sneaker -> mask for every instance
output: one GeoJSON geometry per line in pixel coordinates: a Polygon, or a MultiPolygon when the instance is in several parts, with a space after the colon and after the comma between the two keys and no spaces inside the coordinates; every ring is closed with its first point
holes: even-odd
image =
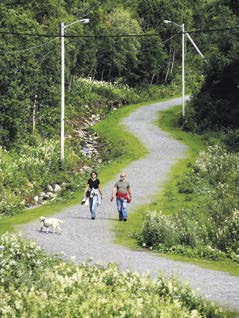
{"type": "Polygon", "coordinates": [[[127,220],[127,218],[124,218],[124,222],[128,221],[127,220]]]}
{"type": "Polygon", "coordinates": [[[96,219],[94,218],[96,217],[91,217],[92,220],[96,219]]]}
{"type": "Polygon", "coordinates": [[[119,218],[119,221],[122,221],[122,218],[119,218]]]}

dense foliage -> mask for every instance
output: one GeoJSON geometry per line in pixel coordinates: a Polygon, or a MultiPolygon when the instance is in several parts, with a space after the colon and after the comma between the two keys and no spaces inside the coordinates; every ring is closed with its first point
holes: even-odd
{"type": "MultiPolygon", "coordinates": [[[[63,20],[66,26],[81,18],[90,18],[90,24],[75,23],[65,30],[65,61],[66,97],[72,99],[71,92],[79,77],[96,79],[101,81],[114,82],[139,87],[155,84],[160,85],[174,81],[181,82],[181,46],[180,25],[184,23],[187,31],[195,31],[191,35],[205,56],[203,61],[187,38],[186,61],[186,88],[199,90],[204,75],[205,81],[199,94],[195,96],[185,126],[195,129],[206,129],[217,126],[228,126],[237,127],[238,123],[238,32],[235,27],[238,23],[238,8],[234,1],[224,0],[199,0],[196,5],[190,1],[177,0],[172,4],[165,0],[139,1],[98,1],[94,0],[80,1],[54,0],[27,2],[16,0],[9,1],[3,0],[0,5],[0,67],[1,71],[0,82],[0,145],[8,149],[19,146],[38,134],[42,139],[55,138],[58,133],[60,124],[60,24],[63,20]],[[164,24],[164,19],[168,19],[176,23],[164,24]]],[[[83,106],[81,102],[77,106],[77,114],[83,106]]],[[[70,108],[66,107],[66,119],[70,108]]]]}
{"type": "Polygon", "coordinates": [[[239,45],[238,28],[239,16],[238,5],[236,1],[226,0],[222,1],[212,1],[206,6],[201,8],[200,28],[205,29],[214,29],[214,32],[204,34],[204,46],[207,45],[207,54],[205,58],[206,63],[204,68],[205,80],[201,88],[200,92],[193,97],[191,105],[189,108],[184,122],[185,128],[199,132],[212,129],[232,128],[234,129],[239,127],[239,89],[238,85],[239,79],[239,56],[238,51],[239,45]],[[223,32],[217,30],[225,28],[223,32]]]}
{"type": "MultiPolygon", "coordinates": [[[[238,70],[238,4],[232,0],[201,0],[196,2],[177,0],[173,4],[165,0],[139,1],[49,0],[24,3],[18,0],[7,1],[3,0],[0,5],[0,132],[1,158],[0,172],[1,176],[0,215],[15,214],[19,209],[33,204],[33,197],[49,185],[61,184],[61,195],[75,191],[82,182],[82,176],[77,174],[84,165],[97,166],[97,162],[83,154],[84,143],[79,132],[94,118],[102,119],[112,110],[124,105],[167,95],[178,93],[178,85],[181,81],[181,24],[183,23],[205,56],[202,60],[186,36],[186,88],[194,93],[191,103],[186,109],[186,116],[180,120],[184,128],[198,132],[210,129],[224,129],[229,152],[238,150],[238,125],[239,121],[238,70]],[[65,30],[66,128],[66,157],[64,163],[59,161],[60,103],[60,22],[64,21],[65,25],[84,17],[91,19],[89,24],[76,23],[65,30]],[[166,19],[174,22],[168,24],[162,23],[166,19]]],[[[203,164],[195,163],[191,173],[178,185],[180,191],[201,193],[204,203],[199,210],[183,212],[169,218],[160,214],[152,222],[152,216],[146,221],[143,236],[148,236],[146,246],[159,246],[163,249],[189,246],[202,255],[201,246],[209,246],[210,251],[214,249],[234,258],[238,253],[238,247],[230,233],[238,233],[238,201],[234,193],[238,183],[238,157],[218,149],[212,154],[202,155],[199,159],[203,164]],[[159,228],[160,237],[152,241],[150,226],[159,228]],[[211,169],[203,170],[206,164],[219,173],[210,175],[211,169]],[[190,236],[192,227],[198,229],[190,236]],[[166,229],[167,221],[171,225],[166,229]]],[[[98,139],[98,143],[103,162],[109,161],[118,154],[110,154],[109,145],[98,139]]]]}
{"type": "Polygon", "coordinates": [[[62,262],[58,259],[45,256],[40,249],[34,243],[26,242],[19,236],[5,234],[0,237],[0,317],[11,317],[106,317],[173,317],[177,316],[183,318],[192,317],[196,318],[203,317],[226,317],[221,309],[197,295],[187,286],[182,285],[175,279],[166,279],[161,277],[153,281],[148,276],[135,273],[125,272],[121,273],[116,265],[110,264],[105,267],[98,265],[90,266],[86,264],[79,266],[62,262]]]}
{"type": "Polygon", "coordinates": [[[193,164],[190,172],[186,173],[183,178],[178,184],[178,191],[187,195],[187,200],[196,200],[192,210],[179,210],[177,214],[168,216],[159,211],[149,212],[146,217],[143,225],[142,232],[137,236],[140,243],[144,246],[150,247],[166,253],[176,253],[188,256],[202,257],[212,259],[223,259],[230,258],[236,262],[239,262],[239,244],[238,240],[239,230],[239,213],[238,208],[239,204],[238,195],[239,173],[239,158],[237,154],[229,153],[219,146],[209,147],[207,152],[202,152],[193,164]]]}

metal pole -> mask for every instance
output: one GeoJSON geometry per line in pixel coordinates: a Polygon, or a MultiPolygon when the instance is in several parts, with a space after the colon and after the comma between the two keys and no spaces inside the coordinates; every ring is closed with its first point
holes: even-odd
{"type": "Polygon", "coordinates": [[[184,29],[184,25],[183,23],[181,27],[182,29],[182,115],[184,118],[185,112],[185,40],[184,29]]]}
{"type": "Polygon", "coordinates": [[[64,117],[65,99],[65,87],[64,68],[64,61],[65,57],[64,46],[64,31],[65,27],[64,26],[64,22],[62,22],[61,25],[61,160],[64,160],[64,117]]]}
{"type": "Polygon", "coordinates": [[[187,32],[185,32],[185,28],[184,24],[180,25],[172,21],[168,20],[164,20],[164,23],[172,23],[176,25],[181,28],[182,32],[182,115],[184,118],[185,112],[185,65],[184,67],[185,61],[185,33],[189,39],[195,48],[202,58],[204,58],[204,56],[199,49],[191,37],[187,32]]]}
{"type": "Polygon", "coordinates": [[[188,38],[191,42],[196,50],[203,59],[204,57],[204,56],[195,43],[189,34],[186,32],[186,34],[188,38]]]}
{"type": "Polygon", "coordinates": [[[62,23],[61,21],[60,31],[61,41],[61,137],[60,141],[61,149],[61,159],[63,162],[64,158],[64,144],[65,138],[64,133],[65,107],[65,50],[64,43],[65,29],[70,26],[78,22],[87,23],[89,23],[89,19],[82,19],[73,22],[65,26],[63,21],[62,23]]]}

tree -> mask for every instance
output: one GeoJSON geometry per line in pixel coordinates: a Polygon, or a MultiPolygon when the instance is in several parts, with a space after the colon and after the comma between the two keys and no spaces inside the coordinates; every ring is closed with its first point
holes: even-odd
{"type": "MultiPolygon", "coordinates": [[[[204,37],[207,41],[209,47],[207,51],[207,62],[205,66],[205,80],[200,92],[193,97],[190,109],[186,117],[187,122],[191,118],[198,130],[217,129],[224,127],[228,127],[239,128],[239,92],[238,88],[239,76],[239,60],[238,49],[239,45],[237,29],[216,31],[211,33],[209,31],[204,37]]],[[[208,29],[213,23],[213,29],[217,28],[232,27],[237,25],[238,19],[233,13],[228,6],[222,5],[220,1],[210,3],[201,14],[209,20],[204,22],[208,29]]]]}
{"type": "Polygon", "coordinates": [[[167,64],[167,55],[164,48],[160,35],[153,36],[150,34],[156,34],[155,30],[150,30],[144,33],[144,35],[141,39],[141,49],[139,50],[138,57],[139,62],[136,69],[134,69],[134,76],[131,80],[139,84],[153,84],[153,83],[157,84],[162,83],[165,77],[166,70],[167,64]]]}
{"type": "MultiPolygon", "coordinates": [[[[55,57],[60,54],[59,46],[56,45],[55,39],[32,36],[35,34],[43,34],[43,27],[37,21],[32,18],[32,11],[19,6],[15,9],[6,7],[1,4],[1,18],[0,27],[6,32],[1,35],[1,55],[0,64],[1,68],[0,87],[2,93],[0,97],[0,125],[2,129],[0,144],[9,149],[22,141],[26,141],[27,133],[32,134],[33,107],[37,112],[37,127],[39,131],[46,132],[45,127],[53,125],[54,127],[55,121],[51,116],[53,108],[58,104],[59,97],[59,89],[58,88],[60,63],[55,63],[55,57]],[[17,31],[19,34],[14,35],[17,31]]],[[[54,111],[54,117],[55,119],[58,113],[54,111]]]]}
{"type": "Polygon", "coordinates": [[[141,29],[139,23],[133,18],[129,12],[121,8],[117,8],[107,15],[103,14],[99,26],[98,32],[107,36],[101,38],[98,43],[99,45],[97,60],[98,60],[97,71],[97,75],[100,80],[114,81],[120,78],[126,83],[128,79],[129,64],[133,68],[138,64],[137,54],[140,47],[140,40],[136,37],[131,37],[130,34],[137,34],[141,33],[141,29]]]}

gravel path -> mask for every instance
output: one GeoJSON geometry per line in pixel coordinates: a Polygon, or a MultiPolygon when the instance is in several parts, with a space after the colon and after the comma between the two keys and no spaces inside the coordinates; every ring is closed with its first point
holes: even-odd
{"type": "MultiPolygon", "coordinates": [[[[118,175],[109,184],[103,185],[103,192],[104,196],[102,204],[97,210],[96,220],[91,220],[88,207],[79,205],[70,207],[59,213],[57,217],[65,220],[62,235],[45,234],[44,232],[39,232],[39,220],[23,226],[23,234],[26,238],[35,240],[44,250],[54,254],[64,252],[64,260],[70,260],[73,255],[76,263],[88,261],[104,264],[111,262],[117,262],[122,270],[126,269],[143,273],[149,272],[154,279],[161,272],[168,276],[174,274],[185,282],[189,282],[193,289],[199,289],[202,295],[216,302],[239,310],[239,277],[234,277],[219,271],[204,269],[192,264],[174,261],[157,256],[149,252],[134,251],[112,243],[114,237],[113,228],[114,222],[118,222],[117,212],[115,202],[110,202],[110,195],[114,182],[118,179],[118,175]]],[[[164,182],[168,179],[169,170],[179,159],[185,157],[186,146],[174,140],[166,133],[162,131],[154,125],[158,112],[181,103],[181,98],[141,107],[124,120],[125,126],[141,140],[149,150],[149,154],[144,158],[133,162],[125,170],[133,191],[133,200],[129,206],[129,223],[130,221],[130,212],[137,206],[151,201],[153,195],[160,191],[164,182]]],[[[125,223],[120,223],[123,227],[125,223]]]]}

